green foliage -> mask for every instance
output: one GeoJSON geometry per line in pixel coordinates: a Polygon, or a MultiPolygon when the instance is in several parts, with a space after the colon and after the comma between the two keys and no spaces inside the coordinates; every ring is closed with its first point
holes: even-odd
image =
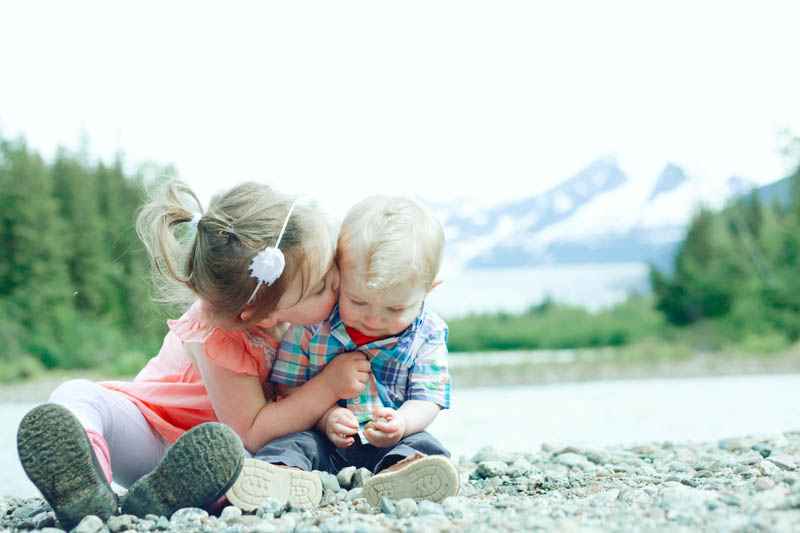
{"type": "Polygon", "coordinates": [[[560,349],[599,346],[618,346],[658,334],[665,328],[663,319],[653,308],[652,302],[647,298],[634,297],[604,312],[590,313],[584,309],[554,304],[550,302],[532,308],[524,314],[514,315],[504,313],[472,315],[448,321],[450,332],[448,346],[451,351],[476,351],[518,349],[560,349]]]}
{"type": "Polygon", "coordinates": [[[133,373],[133,361],[143,364],[147,354],[154,354],[166,332],[165,317],[150,304],[147,257],[134,231],[135,214],[142,201],[145,178],[141,175],[125,176],[120,157],[111,167],[102,163],[90,164],[85,155],[75,155],[61,148],[52,163],[48,164],[21,139],[13,141],[0,139],[0,347],[0,381],[30,377],[46,368],[100,368],[112,372],[133,373]]]}
{"type": "Polygon", "coordinates": [[[692,221],[685,240],[678,250],[673,273],[664,273],[651,266],[651,279],[657,307],[671,324],[682,326],[712,322],[720,345],[736,345],[747,351],[777,351],[800,339],[800,211],[800,166],[790,178],[790,199],[770,205],[762,205],[755,193],[736,200],[719,212],[701,210],[692,221]]]}

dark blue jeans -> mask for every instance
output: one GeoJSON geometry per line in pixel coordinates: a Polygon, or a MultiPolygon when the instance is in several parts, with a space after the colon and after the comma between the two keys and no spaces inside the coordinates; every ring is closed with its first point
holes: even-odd
{"type": "Polygon", "coordinates": [[[323,434],[315,430],[309,430],[292,434],[272,441],[257,452],[254,457],[270,463],[296,467],[306,471],[317,470],[335,474],[346,466],[364,467],[375,473],[379,472],[407,457],[412,456],[418,451],[426,455],[443,455],[450,458],[450,454],[435,437],[424,431],[407,436],[392,447],[381,448],[368,444],[362,444],[357,437],[354,444],[346,448],[338,448],[323,434]]]}

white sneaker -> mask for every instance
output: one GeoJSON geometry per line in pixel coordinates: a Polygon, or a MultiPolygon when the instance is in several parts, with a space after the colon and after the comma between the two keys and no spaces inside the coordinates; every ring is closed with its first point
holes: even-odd
{"type": "Polygon", "coordinates": [[[227,491],[226,496],[231,503],[244,511],[252,511],[257,509],[264,499],[273,498],[293,506],[311,505],[317,507],[322,497],[322,486],[317,474],[290,467],[275,465],[256,459],[246,458],[241,473],[231,488],[227,491]]]}
{"type": "Polygon", "coordinates": [[[383,496],[396,501],[405,498],[411,498],[417,501],[426,500],[438,502],[447,497],[457,495],[459,488],[459,477],[457,469],[446,456],[436,455],[426,456],[419,454],[407,458],[380,472],[365,482],[363,488],[363,495],[372,506],[377,506],[383,496]]]}

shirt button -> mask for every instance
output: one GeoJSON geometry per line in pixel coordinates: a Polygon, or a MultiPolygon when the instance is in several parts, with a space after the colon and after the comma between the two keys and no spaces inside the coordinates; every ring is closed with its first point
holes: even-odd
{"type": "Polygon", "coordinates": [[[359,396],[357,396],[352,399],[353,403],[357,405],[360,404],[361,400],[359,396]]]}

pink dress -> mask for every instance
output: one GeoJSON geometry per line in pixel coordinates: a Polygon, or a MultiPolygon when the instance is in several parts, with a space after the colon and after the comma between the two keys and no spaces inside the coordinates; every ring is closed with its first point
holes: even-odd
{"type": "Polygon", "coordinates": [[[169,442],[174,442],[186,431],[201,423],[218,421],[196,363],[188,358],[183,348],[183,342],[197,342],[205,344],[205,352],[208,359],[232,371],[258,377],[261,383],[265,383],[275,358],[279,342],[267,334],[262,328],[238,329],[226,329],[209,326],[202,314],[202,303],[198,301],[178,319],[168,321],[169,330],[158,355],[150,360],[132,382],[110,381],[99,383],[102,387],[120,392],[135,403],[153,428],[169,442]]]}

